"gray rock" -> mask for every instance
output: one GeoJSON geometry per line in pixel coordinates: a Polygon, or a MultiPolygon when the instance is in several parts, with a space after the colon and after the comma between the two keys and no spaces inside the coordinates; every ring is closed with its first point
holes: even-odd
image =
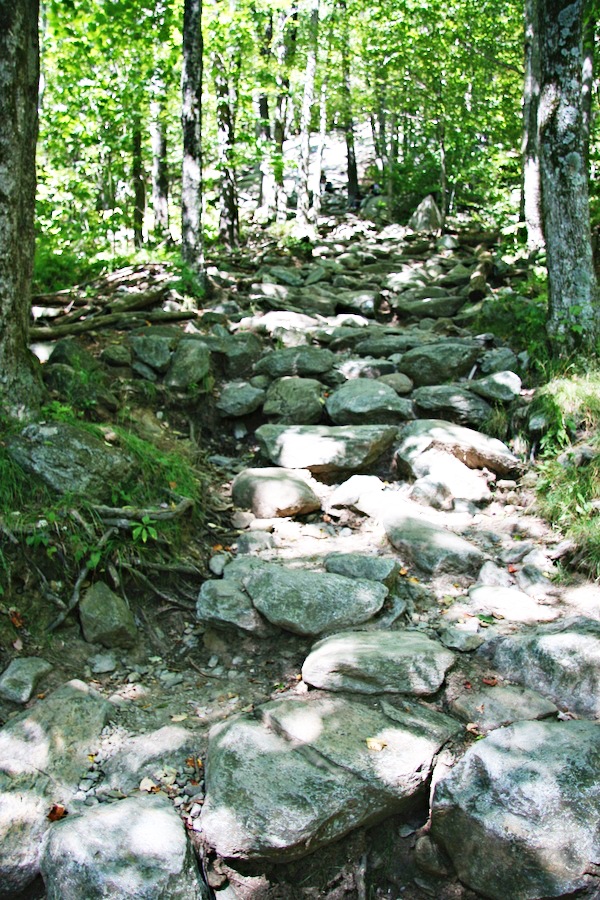
{"type": "Polygon", "coordinates": [[[322,417],[323,405],[321,397],[322,387],[321,383],[314,379],[295,377],[285,377],[273,382],[267,391],[266,400],[263,409],[264,415],[276,417],[281,423],[298,424],[317,424],[322,417]]]}
{"type": "Polygon", "coordinates": [[[258,428],[255,434],[263,452],[274,464],[291,468],[306,468],[315,473],[355,471],[367,468],[391,446],[398,430],[392,426],[285,426],[267,424],[258,428]]]}
{"type": "Polygon", "coordinates": [[[466,574],[474,574],[483,565],[484,557],[480,550],[462,537],[438,525],[400,512],[388,512],[384,515],[383,523],[388,538],[394,547],[399,551],[405,562],[431,575],[454,571],[466,574]]]}
{"type": "Polygon", "coordinates": [[[0,677],[0,695],[4,698],[15,703],[28,703],[37,685],[43,677],[51,671],[53,666],[44,659],[33,657],[13,659],[7,668],[0,677]]]}
{"type": "Polygon", "coordinates": [[[373,316],[378,311],[380,300],[380,294],[378,291],[366,290],[355,290],[351,291],[343,290],[336,293],[336,307],[339,309],[348,309],[360,314],[367,316],[373,316]]]}
{"type": "Polygon", "coordinates": [[[258,518],[284,517],[305,514],[320,509],[320,501],[314,489],[316,483],[309,473],[299,469],[267,468],[253,468],[244,470],[237,475],[232,484],[232,498],[235,505],[243,509],[248,509],[258,518]]]}
{"type": "Polygon", "coordinates": [[[393,300],[393,308],[401,316],[411,316],[420,319],[428,317],[437,318],[454,316],[464,305],[466,301],[465,297],[448,295],[441,297],[427,297],[420,299],[406,299],[401,295],[393,300]]]}
{"type": "Polygon", "coordinates": [[[412,402],[398,396],[394,390],[381,382],[363,378],[359,378],[348,382],[332,393],[326,402],[326,409],[333,422],[339,425],[364,424],[394,424],[414,417],[412,402]]]}
{"type": "Polygon", "coordinates": [[[46,386],[50,391],[55,391],[71,405],[83,408],[92,408],[98,406],[103,406],[112,411],[118,409],[119,403],[115,395],[106,388],[104,374],[100,371],[88,372],[84,370],[77,370],[67,365],[57,363],[52,365],[46,364],[41,371],[46,386]]]}
{"type": "Polygon", "coordinates": [[[331,691],[348,691],[371,694],[384,692],[403,693],[417,696],[433,694],[439,689],[444,680],[446,672],[454,662],[454,655],[437,642],[416,631],[412,632],[395,631],[391,632],[347,632],[324,638],[313,647],[302,668],[302,677],[305,682],[315,687],[331,691]]]}
{"type": "Polygon", "coordinates": [[[485,897],[501,900],[512,897],[524,900],[568,895],[591,884],[589,873],[600,856],[600,833],[597,826],[600,815],[600,735],[598,725],[590,722],[570,721],[566,722],[522,722],[495,731],[471,747],[449,775],[436,784],[432,806],[432,837],[441,844],[451,858],[461,881],[485,897]]]}
{"type": "Polygon", "coordinates": [[[165,385],[171,389],[180,390],[186,390],[194,385],[202,385],[211,371],[211,352],[207,345],[197,340],[182,340],[177,347],[168,370],[165,376],[165,385]]]}
{"type": "Polygon", "coordinates": [[[391,361],[384,359],[364,358],[356,357],[343,360],[335,366],[334,371],[327,376],[327,380],[332,384],[339,383],[339,375],[342,381],[346,381],[354,379],[378,379],[383,375],[391,375],[395,373],[395,366],[391,361]]]}
{"type": "Polygon", "coordinates": [[[221,628],[229,628],[234,627],[244,632],[263,637],[268,631],[267,623],[254,607],[249,596],[240,585],[232,580],[225,580],[221,581],[212,580],[204,582],[199,593],[196,608],[196,617],[201,622],[221,628]]]}
{"type": "Polygon", "coordinates": [[[583,715],[600,716],[600,622],[582,617],[564,620],[538,627],[528,633],[512,635],[491,642],[480,650],[501,674],[548,697],[561,707],[583,715]]]}
{"type": "Polygon", "coordinates": [[[442,228],[443,224],[442,216],[432,195],[428,195],[421,202],[409,220],[408,225],[412,230],[419,232],[435,232],[442,228]]]}
{"type": "Polygon", "coordinates": [[[45,834],[51,824],[46,815],[54,802],[70,806],[81,776],[88,765],[87,755],[95,749],[98,736],[110,713],[111,706],[81,681],[72,681],[8,722],[0,731],[0,896],[10,897],[27,887],[39,873],[39,858],[45,834]]]}
{"type": "Polygon", "coordinates": [[[344,553],[338,552],[328,555],[325,559],[325,565],[326,571],[355,579],[365,579],[379,582],[385,585],[391,591],[396,582],[400,568],[399,562],[395,558],[368,555],[356,553],[344,553]]]}
{"type": "Polygon", "coordinates": [[[417,386],[439,385],[468,374],[477,360],[481,352],[481,346],[474,342],[463,342],[447,340],[421,346],[407,351],[401,358],[398,364],[398,370],[409,376],[417,386]]]}
{"type": "Polygon", "coordinates": [[[253,530],[245,533],[240,534],[237,540],[237,546],[238,554],[252,554],[273,548],[276,544],[273,536],[270,532],[263,530],[253,530]]]}
{"type": "Polygon", "coordinates": [[[491,374],[486,377],[467,382],[468,388],[475,393],[488,400],[504,402],[509,403],[520,395],[522,383],[518,375],[510,371],[503,371],[491,374]]]}
{"type": "Polygon", "coordinates": [[[394,354],[401,354],[423,344],[423,338],[422,334],[416,334],[408,332],[403,334],[374,334],[364,338],[360,336],[358,342],[355,344],[354,351],[360,356],[388,357],[394,354]]]}
{"type": "Polygon", "coordinates": [[[239,417],[251,414],[260,407],[265,399],[266,392],[243,381],[238,381],[223,385],[216,407],[225,417],[239,417]]]}
{"type": "Polygon", "coordinates": [[[169,367],[174,352],[181,338],[181,332],[175,328],[171,334],[158,332],[154,333],[152,328],[143,332],[132,335],[129,340],[131,347],[136,358],[142,363],[150,367],[158,373],[165,373],[169,367]]]}
{"type": "Polygon", "coordinates": [[[557,715],[558,709],[554,704],[536,692],[522,687],[496,685],[498,686],[485,686],[477,690],[469,690],[452,700],[451,705],[453,713],[469,722],[475,723],[482,734],[517,721],[542,719],[557,715]]]}
{"type": "Polygon", "coordinates": [[[455,384],[421,387],[415,390],[412,396],[417,414],[426,417],[441,418],[464,425],[479,428],[485,425],[492,415],[492,407],[483,399],[467,389],[455,384]]]}
{"type": "Polygon", "coordinates": [[[516,355],[509,347],[502,347],[500,348],[495,348],[485,352],[481,358],[480,366],[481,372],[485,375],[505,371],[515,371],[518,367],[518,360],[516,355]]]}
{"type": "Polygon", "coordinates": [[[449,452],[441,449],[429,449],[419,455],[410,457],[410,466],[413,476],[419,479],[427,478],[428,482],[441,488],[444,495],[450,498],[466,500],[476,504],[482,504],[491,500],[491,495],[487,480],[481,472],[471,469],[449,452]]]}
{"type": "Polygon", "coordinates": [[[484,643],[484,639],[476,632],[464,630],[457,626],[449,626],[439,630],[439,639],[447,648],[461,652],[470,652],[476,650],[484,643]]]}
{"type": "Polygon", "coordinates": [[[178,725],[169,725],[156,730],[129,738],[117,752],[102,763],[105,779],[105,788],[126,794],[138,788],[143,778],[149,778],[157,783],[162,781],[166,772],[174,772],[183,770],[187,758],[196,756],[198,752],[197,734],[178,725]]]}
{"type": "Polygon", "coordinates": [[[256,710],[262,721],[243,715],[216,727],[210,733],[207,767],[207,793],[201,816],[202,831],[219,856],[246,859],[268,859],[280,862],[295,859],[326,845],[354,829],[407,809],[423,790],[440,747],[457,730],[453,720],[409,702],[397,707],[384,701],[377,707],[343,697],[317,697],[276,701],[256,710]]]}
{"type": "Polygon", "coordinates": [[[116,803],[94,807],[77,816],[71,816],[54,825],[44,850],[41,864],[48,900],[101,900],[111,897],[151,900],[165,896],[172,900],[203,900],[208,897],[208,891],[202,882],[191,846],[180,818],[165,795],[133,796],[116,803]]]}
{"type": "Polygon", "coordinates": [[[470,468],[487,468],[499,475],[504,476],[518,473],[521,464],[505,444],[498,440],[471,429],[437,419],[423,419],[402,427],[400,442],[395,454],[396,463],[402,471],[414,476],[413,461],[430,448],[438,447],[450,453],[470,468]]]}
{"type": "Polygon", "coordinates": [[[8,438],[7,447],[10,457],[27,472],[40,478],[50,487],[60,493],[79,493],[92,500],[110,499],[113,485],[125,482],[133,475],[134,469],[133,461],[125,454],[106,443],[103,439],[82,428],[67,423],[30,424],[18,434],[8,438]]]}
{"type": "Polygon", "coordinates": [[[263,347],[262,342],[256,334],[250,333],[239,333],[232,335],[227,335],[222,337],[217,353],[223,368],[225,377],[232,379],[247,377],[251,374],[254,365],[261,355],[263,347]]]}
{"type": "Polygon", "coordinates": [[[68,366],[72,369],[80,372],[93,373],[98,373],[101,368],[93,354],[88,351],[76,338],[64,338],[55,343],[48,359],[47,365],[52,366],[56,364],[60,364],[68,366]]]}
{"type": "Polygon", "coordinates": [[[413,389],[413,383],[409,377],[399,372],[396,372],[380,376],[378,380],[392,388],[399,395],[409,394],[413,389]]]}
{"type": "Polygon", "coordinates": [[[380,610],[388,593],[387,587],[372,581],[346,578],[340,575],[285,568],[275,565],[269,565],[245,579],[244,585],[256,608],[271,622],[281,628],[303,635],[316,635],[336,628],[360,624],[368,620],[380,610]]]}
{"type": "Polygon", "coordinates": [[[132,359],[131,349],[123,344],[111,344],[104,348],[100,355],[101,360],[108,365],[116,367],[125,366],[130,366],[132,359]]]}
{"type": "Polygon", "coordinates": [[[269,281],[269,277],[277,283],[281,283],[291,287],[301,287],[304,283],[304,277],[293,269],[282,266],[273,266],[268,269],[266,280],[264,281],[269,281]]]}
{"type": "Polygon", "coordinates": [[[137,629],[133,615],[125,601],[117,595],[103,582],[96,582],[85,593],[79,605],[81,626],[86,640],[92,643],[100,643],[109,648],[117,647],[126,648],[133,647],[137,639],[137,629]]]}
{"type": "Polygon", "coordinates": [[[302,376],[321,375],[331,370],[336,361],[335,355],[332,351],[316,347],[295,347],[271,351],[254,365],[256,374],[267,374],[274,378],[296,375],[302,376]]]}

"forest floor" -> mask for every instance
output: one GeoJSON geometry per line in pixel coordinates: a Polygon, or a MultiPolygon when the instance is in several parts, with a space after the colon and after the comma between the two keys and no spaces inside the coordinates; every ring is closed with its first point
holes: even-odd
{"type": "MultiPolygon", "coordinates": [[[[236,472],[266,462],[260,455],[253,431],[265,419],[256,413],[239,420],[220,416],[214,408],[223,382],[217,381],[198,409],[166,403],[161,389],[143,391],[135,384],[135,419],[146,435],[153,430],[162,450],[188,454],[203,471],[208,484],[203,522],[189,527],[174,559],[163,553],[161,563],[136,566],[134,551],[112,585],[128,600],[138,623],[138,642],[129,650],[91,645],[83,637],[76,611],[51,636],[38,623],[47,620],[48,591],[60,580],[60,564],[45,557],[45,547],[11,547],[5,530],[2,542],[11,565],[10,586],[2,599],[5,616],[0,653],[3,669],[14,656],[41,657],[53,665],[29,707],[72,678],[82,679],[113,704],[113,715],[97,741],[92,769],[96,771],[134,736],[149,735],[166,726],[180,726],[193,736],[197,773],[153,783],[172,799],[198,849],[212,890],[224,900],[259,898],[323,898],[329,900],[401,897],[416,900],[479,897],[452,875],[433,877],[417,865],[414,844],[427,825],[429,803],[423,797],[411,817],[391,818],[369,829],[358,828],[342,839],[295,863],[237,867],[216,858],[203,844],[198,816],[203,802],[203,770],[210,727],[282,696],[302,696],[307,690],[300,673],[313,639],[283,631],[264,638],[211,626],[196,619],[196,599],[202,583],[216,576],[210,560],[235,557],[240,536],[253,532],[251,520],[243,527],[231,500],[231,484],[236,472]]],[[[291,565],[318,564],[329,553],[395,554],[378,518],[349,507],[337,520],[323,511],[281,519],[262,528],[274,536],[274,546],[254,549],[252,556],[291,565]]],[[[448,520],[468,530],[474,544],[485,545],[482,535],[495,534],[498,545],[505,549],[518,543],[555,561],[563,553],[560,535],[537,515],[535,501],[535,463],[522,456],[522,475],[495,489],[491,503],[476,510],[448,513],[448,520]]],[[[307,260],[271,245],[249,248],[209,270],[215,295],[203,312],[217,312],[233,301],[249,316],[248,287],[257,276],[257,256],[269,256],[269,264],[299,269],[307,260]]],[[[429,577],[410,565],[404,575],[425,592],[421,606],[417,600],[410,614],[410,624],[434,631],[448,607],[462,597],[474,580],[461,572],[429,577]]],[[[542,603],[561,614],[600,617],[600,587],[577,571],[545,583],[542,603]]],[[[432,704],[445,712],[472,685],[504,680],[486,661],[472,653],[459,653],[443,690],[432,704]]],[[[123,321],[103,323],[99,314],[91,330],[83,329],[77,340],[95,356],[126,339],[123,321]]],[[[342,237],[337,223],[325,241],[340,255],[361,242],[365,252],[376,242],[377,228],[342,237]]],[[[513,633],[528,625],[506,622],[499,613],[495,620],[479,616],[479,634],[504,628],[513,633]]],[[[395,479],[388,454],[368,471],[387,484],[395,479]]],[[[438,333],[467,335],[470,330],[463,317],[459,326],[448,319],[438,333]]],[[[152,321],[152,312],[165,309],[163,297],[153,298],[140,314],[145,322],[152,321]]],[[[159,266],[139,271],[154,291],[161,289],[156,276],[159,266]]],[[[8,723],[18,710],[4,699],[0,703],[0,721],[8,723]]],[[[525,449],[508,416],[507,442],[519,450],[525,449]]],[[[110,427],[116,412],[94,408],[95,420],[110,427]]],[[[20,897],[41,898],[47,895],[40,879],[20,897]]],[[[356,291],[371,279],[358,268],[351,272],[356,291]]],[[[481,733],[473,723],[465,723],[467,741],[481,733]]],[[[507,571],[516,572],[520,564],[516,551],[507,571]]],[[[44,316],[35,341],[44,344],[44,316]]],[[[92,808],[95,788],[88,785],[86,798],[92,808]]],[[[384,324],[391,326],[398,322],[387,314],[384,324]]],[[[60,326],[64,316],[57,316],[52,327],[60,326]]],[[[426,241],[435,254],[435,240],[426,241]]],[[[334,485],[322,485],[326,495],[334,485]]],[[[422,250],[414,261],[423,263],[422,250]]]]}

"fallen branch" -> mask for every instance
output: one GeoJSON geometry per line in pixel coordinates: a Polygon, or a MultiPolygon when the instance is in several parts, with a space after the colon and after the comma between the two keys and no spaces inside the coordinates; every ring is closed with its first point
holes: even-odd
{"type": "Polygon", "coordinates": [[[123,330],[140,327],[147,323],[181,321],[196,318],[199,312],[195,311],[179,311],[167,312],[163,311],[147,312],[143,316],[135,313],[119,312],[108,314],[101,314],[92,318],[63,325],[36,327],[29,328],[29,336],[32,341],[50,341],[99,329],[111,325],[123,330]]]}
{"type": "Polygon", "coordinates": [[[94,505],[90,508],[104,521],[113,520],[127,526],[141,521],[145,518],[152,521],[160,521],[171,520],[182,515],[194,506],[194,501],[189,498],[183,498],[176,506],[165,508],[143,508],[127,507],[116,508],[98,505],[94,505]]]}

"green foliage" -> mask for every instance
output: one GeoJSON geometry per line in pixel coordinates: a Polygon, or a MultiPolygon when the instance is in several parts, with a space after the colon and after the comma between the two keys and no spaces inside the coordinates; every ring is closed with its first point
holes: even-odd
{"type": "Polygon", "coordinates": [[[133,523],[132,530],[132,537],[134,542],[141,542],[145,544],[150,540],[158,540],[158,531],[152,524],[152,519],[146,515],[142,517],[140,522],[133,523]]]}
{"type": "MultiPolygon", "coordinates": [[[[590,433],[600,429],[600,371],[596,370],[578,375],[573,362],[571,374],[553,378],[548,383],[538,390],[530,408],[530,416],[539,416],[545,424],[544,432],[541,442],[542,451],[549,457],[564,449],[579,435],[590,433]]],[[[584,369],[588,361],[580,361],[584,369]]]]}

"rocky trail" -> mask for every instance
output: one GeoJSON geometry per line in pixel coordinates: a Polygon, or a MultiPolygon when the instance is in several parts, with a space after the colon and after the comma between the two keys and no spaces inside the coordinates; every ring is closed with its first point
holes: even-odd
{"type": "MultiPolygon", "coordinates": [[[[84,585],[74,613],[49,645],[2,653],[0,753],[0,897],[88,900],[105,897],[249,900],[284,898],[493,898],[600,897],[600,587],[584,579],[558,580],[558,565],[570,547],[534,513],[535,466],[511,422],[534,440],[540,435],[528,417],[527,360],[494,334],[476,331],[477,315],[490,292],[508,292],[522,274],[501,260],[491,238],[466,230],[436,238],[424,231],[331,216],[307,254],[266,245],[254,258],[242,255],[209,268],[214,299],[199,313],[166,285],[161,266],[130,273],[105,305],[72,297],[71,320],[87,338],[64,337],[47,297],[34,336],[39,342],[59,337],[44,368],[46,384],[61,396],[76,384],[84,353],[97,357],[86,387],[109,421],[132,384],[145,387],[147,402],[137,421],[148,433],[201,443],[209,428],[215,437],[209,456],[221,486],[206,569],[199,552],[180,561],[188,597],[162,592],[151,572],[129,604],[109,575],[84,585]],[[147,319],[149,296],[171,320],[147,319]],[[103,316],[116,331],[100,340],[103,316]],[[505,440],[490,436],[505,422],[505,440]]],[[[115,439],[79,447],[71,424],[30,425],[10,443],[15,459],[59,490],[79,478],[111,528],[105,489],[130,464],[115,439]]]]}

